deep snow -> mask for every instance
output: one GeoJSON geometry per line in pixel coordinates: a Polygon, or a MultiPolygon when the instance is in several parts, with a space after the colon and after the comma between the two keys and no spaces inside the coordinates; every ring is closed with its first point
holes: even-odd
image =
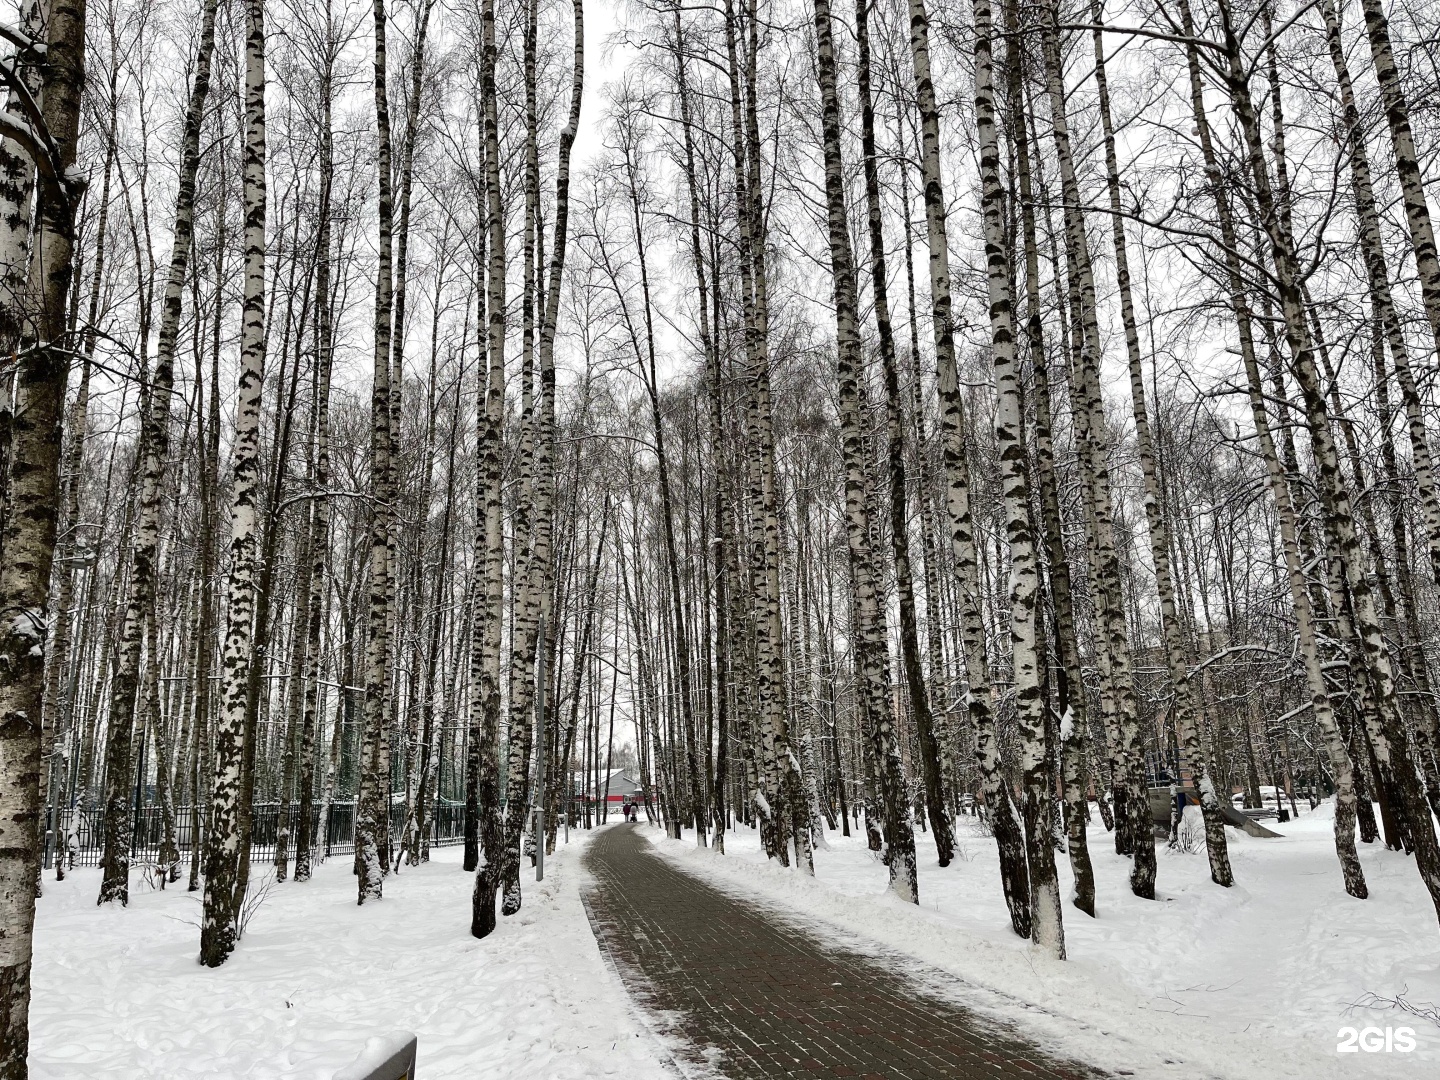
{"type": "MultiPolygon", "coordinates": [[[[1284,838],[1263,841],[1227,828],[1237,885],[1227,891],[1210,883],[1203,843],[1194,854],[1158,847],[1157,901],[1138,900],[1127,888],[1128,859],[1114,854],[1112,839],[1097,822],[1088,835],[1097,878],[1097,919],[1065,905],[1066,962],[1045,958],[1011,932],[1000,889],[994,842],[963,817],[958,830],[960,857],[941,870],[927,835],[918,832],[920,906],[908,905],[886,890],[887,872],[855,828],[850,838],[828,833],[829,850],[815,851],[816,878],[766,862],[755,830],[727,832],[724,858],[651,828],[645,831],[668,858],[730,891],[761,898],[824,936],[839,936],[855,948],[884,950],[903,967],[910,956],[963,981],[928,980],[928,986],[1011,1022],[1046,1046],[1094,1064],[1147,1076],[1254,1080],[1433,1077],[1440,1074],[1440,1025],[1401,1011],[1355,1006],[1370,994],[1440,1006],[1440,929],[1411,857],[1360,844],[1371,897],[1359,902],[1344,894],[1333,844],[1331,805],[1325,805],[1287,824],[1265,823],[1284,838]],[[1418,1047],[1413,1052],[1336,1052],[1340,1028],[1411,1027],[1418,1047]]],[[[1058,853],[1063,896],[1071,889],[1067,859],[1058,853]]]]}
{"type": "Polygon", "coordinates": [[[524,907],[483,943],[468,935],[471,875],[460,870],[461,848],[437,848],[430,863],[385,880],[383,901],[357,908],[350,856],[333,858],[306,884],[285,883],[269,891],[232,958],[214,972],[197,965],[199,897],[176,885],[158,893],[133,873],[130,907],[97,909],[98,870],[78,870],[58,884],[48,874],[38,912],[32,1012],[31,1075],[35,1080],[160,1077],[328,1080],[364,1052],[369,1039],[401,1028],[418,1034],[418,1077],[559,1080],[612,1076],[649,1080],[670,1076],[659,1063],[664,1050],[637,1020],[618,980],[598,952],[577,891],[583,836],[546,861],[544,884],[524,877],[524,907]]]}

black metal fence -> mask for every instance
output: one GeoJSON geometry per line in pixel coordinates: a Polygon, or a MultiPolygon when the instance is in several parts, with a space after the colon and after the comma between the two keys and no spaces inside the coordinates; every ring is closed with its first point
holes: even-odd
{"type": "MultiPolygon", "coordinates": [[[[53,810],[47,816],[47,838],[44,866],[50,868],[57,852],[69,848],[74,866],[99,866],[103,847],[104,809],[78,807],[61,809],[56,821],[53,810]]],[[[312,857],[317,858],[354,852],[355,803],[346,802],[313,807],[311,823],[312,857]]],[[[132,811],[131,859],[134,864],[157,861],[165,832],[160,806],[148,805],[132,811]]],[[[447,802],[436,802],[426,815],[430,846],[448,846],[464,842],[464,804],[447,802]]],[[[275,855],[280,822],[279,804],[257,804],[252,810],[251,857],[262,861],[275,855]]],[[[191,807],[175,808],[175,838],[182,860],[188,859],[193,843],[191,807]]],[[[389,827],[392,845],[398,843],[404,834],[408,809],[404,803],[391,803],[389,827]]],[[[206,806],[199,815],[201,844],[205,835],[206,806]]],[[[291,815],[298,815],[298,808],[291,807],[291,815]]]]}

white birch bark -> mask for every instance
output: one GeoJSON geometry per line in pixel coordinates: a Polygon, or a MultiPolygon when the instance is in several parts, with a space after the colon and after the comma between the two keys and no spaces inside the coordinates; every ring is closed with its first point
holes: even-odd
{"type": "Polygon", "coordinates": [[[937,390],[941,403],[940,431],[951,551],[957,569],[967,682],[966,707],[975,735],[975,752],[1000,856],[1001,881],[1013,928],[1020,937],[1031,936],[1030,888],[1021,825],[1010,794],[1001,777],[991,701],[986,643],[981,614],[979,567],[970,502],[970,476],[965,447],[966,420],[961,399],[955,346],[945,202],[939,147],[939,117],[929,59],[929,19],[923,0],[910,0],[910,41],[922,143],[921,159],[929,257],[931,308],[937,370],[937,390]]]}
{"type": "Polygon", "coordinates": [[[1054,458],[1049,377],[1041,314],[1039,260],[1034,188],[1030,158],[1030,137],[1026,118],[1022,52],[1019,46],[1019,16],[1017,0],[1008,0],[1005,6],[1006,56],[1007,112],[1019,197],[1025,268],[1026,308],[1025,337],[1034,385],[1034,485],[1038,487],[1041,529],[1044,540],[1058,664],[1060,767],[1065,813],[1066,844],[1073,876],[1073,904],[1088,915],[1095,915],[1095,883],[1086,834],[1087,802],[1086,745],[1088,709],[1075,623],[1068,554],[1065,549],[1054,458]]]}
{"type": "Polygon", "coordinates": [[[495,898],[498,891],[503,830],[499,804],[500,661],[503,589],[502,478],[506,312],[506,248],[500,177],[498,117],[495,80],[496,46],[494,2],[485,0],[482,5],[482,94],[487,243],[488,251],[486,325],[487,382],[476,421],[481,490],[477,503],[484,557],[481,593],[475,606],[477,624],[472,630],[472,681],[471,724],[477,806],[477,861],[482,842],[486,866],[477,873],[472,901],[471,935],[483,938],[495,929],[495,898]]]}
{"type": "Polygon", "coordinates": [[[374,0],[374,96],[377,135],[378,213],[378,260],[373,325],[370,466],[371,487],[379,503],[372,508],[369,557],[368,609],[364,677],[365,693],[363,737],[361,743],[360,783],[355,810],[355,859],[358,904],[383,898],[384,856],[389,810],[390,776],[385,752],[389,677],[391,602],[391,522],[393,513],[392,426],[391,407],[392,375],[390,362],[393,294],[392,236],[393,207],[387,65],[387,19],[384,0],[374,0]]]}
{"type": "Polygon", "coordinates": [[[836,368],[844,481],[844,500],[851,586],[854,598],[858,694],[865,696],[867,727],[879,773],[885,829],[885,854],[891,890],[904,901],[918,903],[915,843],[907,806],[906,785],[890,702],[888,635],[876,584],[875,555],[871,540],[871,520],[866,497],[868,483],[859,387],[863,362],[858,327],[855,270],[849,234],[840,139],[841,123],[829,0],[814,0],[828,227],[837,335],[836,368]]]}
{"type": "Polygon", "coordinates": [[[1061,179],[1065,239],[1073,324],[1079,347],[1070,371],[1072,415],[1092,534],[1091,557],[1093,584],[1101,630],[1102,674],[1109,684],[1117,751],[1117,817],[1117,846],[1125,845],[1133,855],[1130,883],[1134,895],[1153,900],[1156,869],[1153,831],[1143,773],[1143,734],[1138,720],[1129,643],[1114,532],[1114,506],[1107,455],[1107,434],[1099,376],[1101,344],[1096,312],[1096,289],[1080,194],[1071,147],[1058,37],[1058,12],[1052,0],[1042,17],[1042,50],[1052,132],[1061,179]]]}
{"type": "Polygon", "coordinates": [[[216,726],[213,793],[205,860],[205,880],[200,959],[205,966],[218,967],[234,949],[238,933],[238,918],[244,897],[235,893],[240,861],[240,793],[255,595],[257,498],[259,486],[259,431],[265,355],[266,155],[265,132],[265,45],[264,0],[247,0],[246,14],[244,176],[244,267],[240,365],[236,398],[236,425],[231,457],[232,475],[230,570],[227,588],[227,624],[222,657],[221,707],[216,726]]]}
{"type": "Polygon", "coordinates": [[[1063,922],[1054,852],[1049,829],[1050,797],[1045,746],[1045,705],[1041,687],[1036,621],[1038,562],[1030,519],[1031,496],[1024,431],[1024,414],[1013,327],[1012,279],[1000,176],[1000,155],[993,86],[993,18],[989,0],[975,0],[974,82],[991,351],[997,398],[996,429],[1005,530],[1010,556],[1009,617],[1017,729],[1019,729],[1026,853],[1029,873],[1032,942],[1059,960],[1065,957],[1063,922]]]}
{"type": "Polygon", "coordinates": [[[0,578],[0,677],[0,1078],[25,1080],[32,942],[39,863],[40,724],[44,686],[45,611],[56,536],[62,417],[70,352],[68,308],[73,269],[75,190],[65,181],[75,158],[84,82],[85,9],[83,0],[52,0],[48,14],[41,112],[58,155],[38,182],[42,193],[26,289],[35,301],[34,315],[22,327],[23,357],[15,379],[16,394],[25,404],[14,420],[8,515],[4,521],[0,578]]]}
{"type": "Polygon", "coordinates": [[[201,35],[182,139],[179,185],[176,198],[171,259],[163,293],[161,318],[146,408],[142,410],[139,450],[142,460],[141,486],[131,559],[131,576],[116,673],[111,685],[103,873],[99,901],[127,903],[131,815],[126,811],[131,789],[131,736],[138,696],[142,646],[146,623],[155,617],[161,501],[170,441],[169,432],[175,356],[182,313],[184,287],[193,240],[196,179],[200,157],[200,137],[209,85],[215,30],[216,0],[206,0],[202,13],[201,35]]]}

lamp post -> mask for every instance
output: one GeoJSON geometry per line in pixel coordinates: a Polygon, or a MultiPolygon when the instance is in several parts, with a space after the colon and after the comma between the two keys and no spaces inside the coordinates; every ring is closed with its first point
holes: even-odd
{"type": "Polygon", "coordinates": [[[545,621],[542,614],[537,631],[537,669],[536,714],[537,736],[537,795],[535,820],[536,882],[544,880],[546,785],[546,724],[545,720],[546,690],[545,621]]]}

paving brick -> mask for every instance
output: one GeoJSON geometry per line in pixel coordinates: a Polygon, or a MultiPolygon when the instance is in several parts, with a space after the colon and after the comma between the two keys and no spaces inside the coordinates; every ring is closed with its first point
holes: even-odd
{"type": "Polygon", "coordinates": [[[1051,1058],[998,1022],[918,989],[903,974],[879,961],[832,946],[712,887],[657,857],[632,825],[603,830],[591,843],[584,861],[594,880],[584,898],[597,939],[654,1025],[683,1048],[676,1053],[699,1068],[717,1069],[729,1080],[796,1080],[815,1076],[864,1077],[874,1080],[1061,1080],[1094,1080],[1104,1075],[1079,1063],[1051,1058]]]}

